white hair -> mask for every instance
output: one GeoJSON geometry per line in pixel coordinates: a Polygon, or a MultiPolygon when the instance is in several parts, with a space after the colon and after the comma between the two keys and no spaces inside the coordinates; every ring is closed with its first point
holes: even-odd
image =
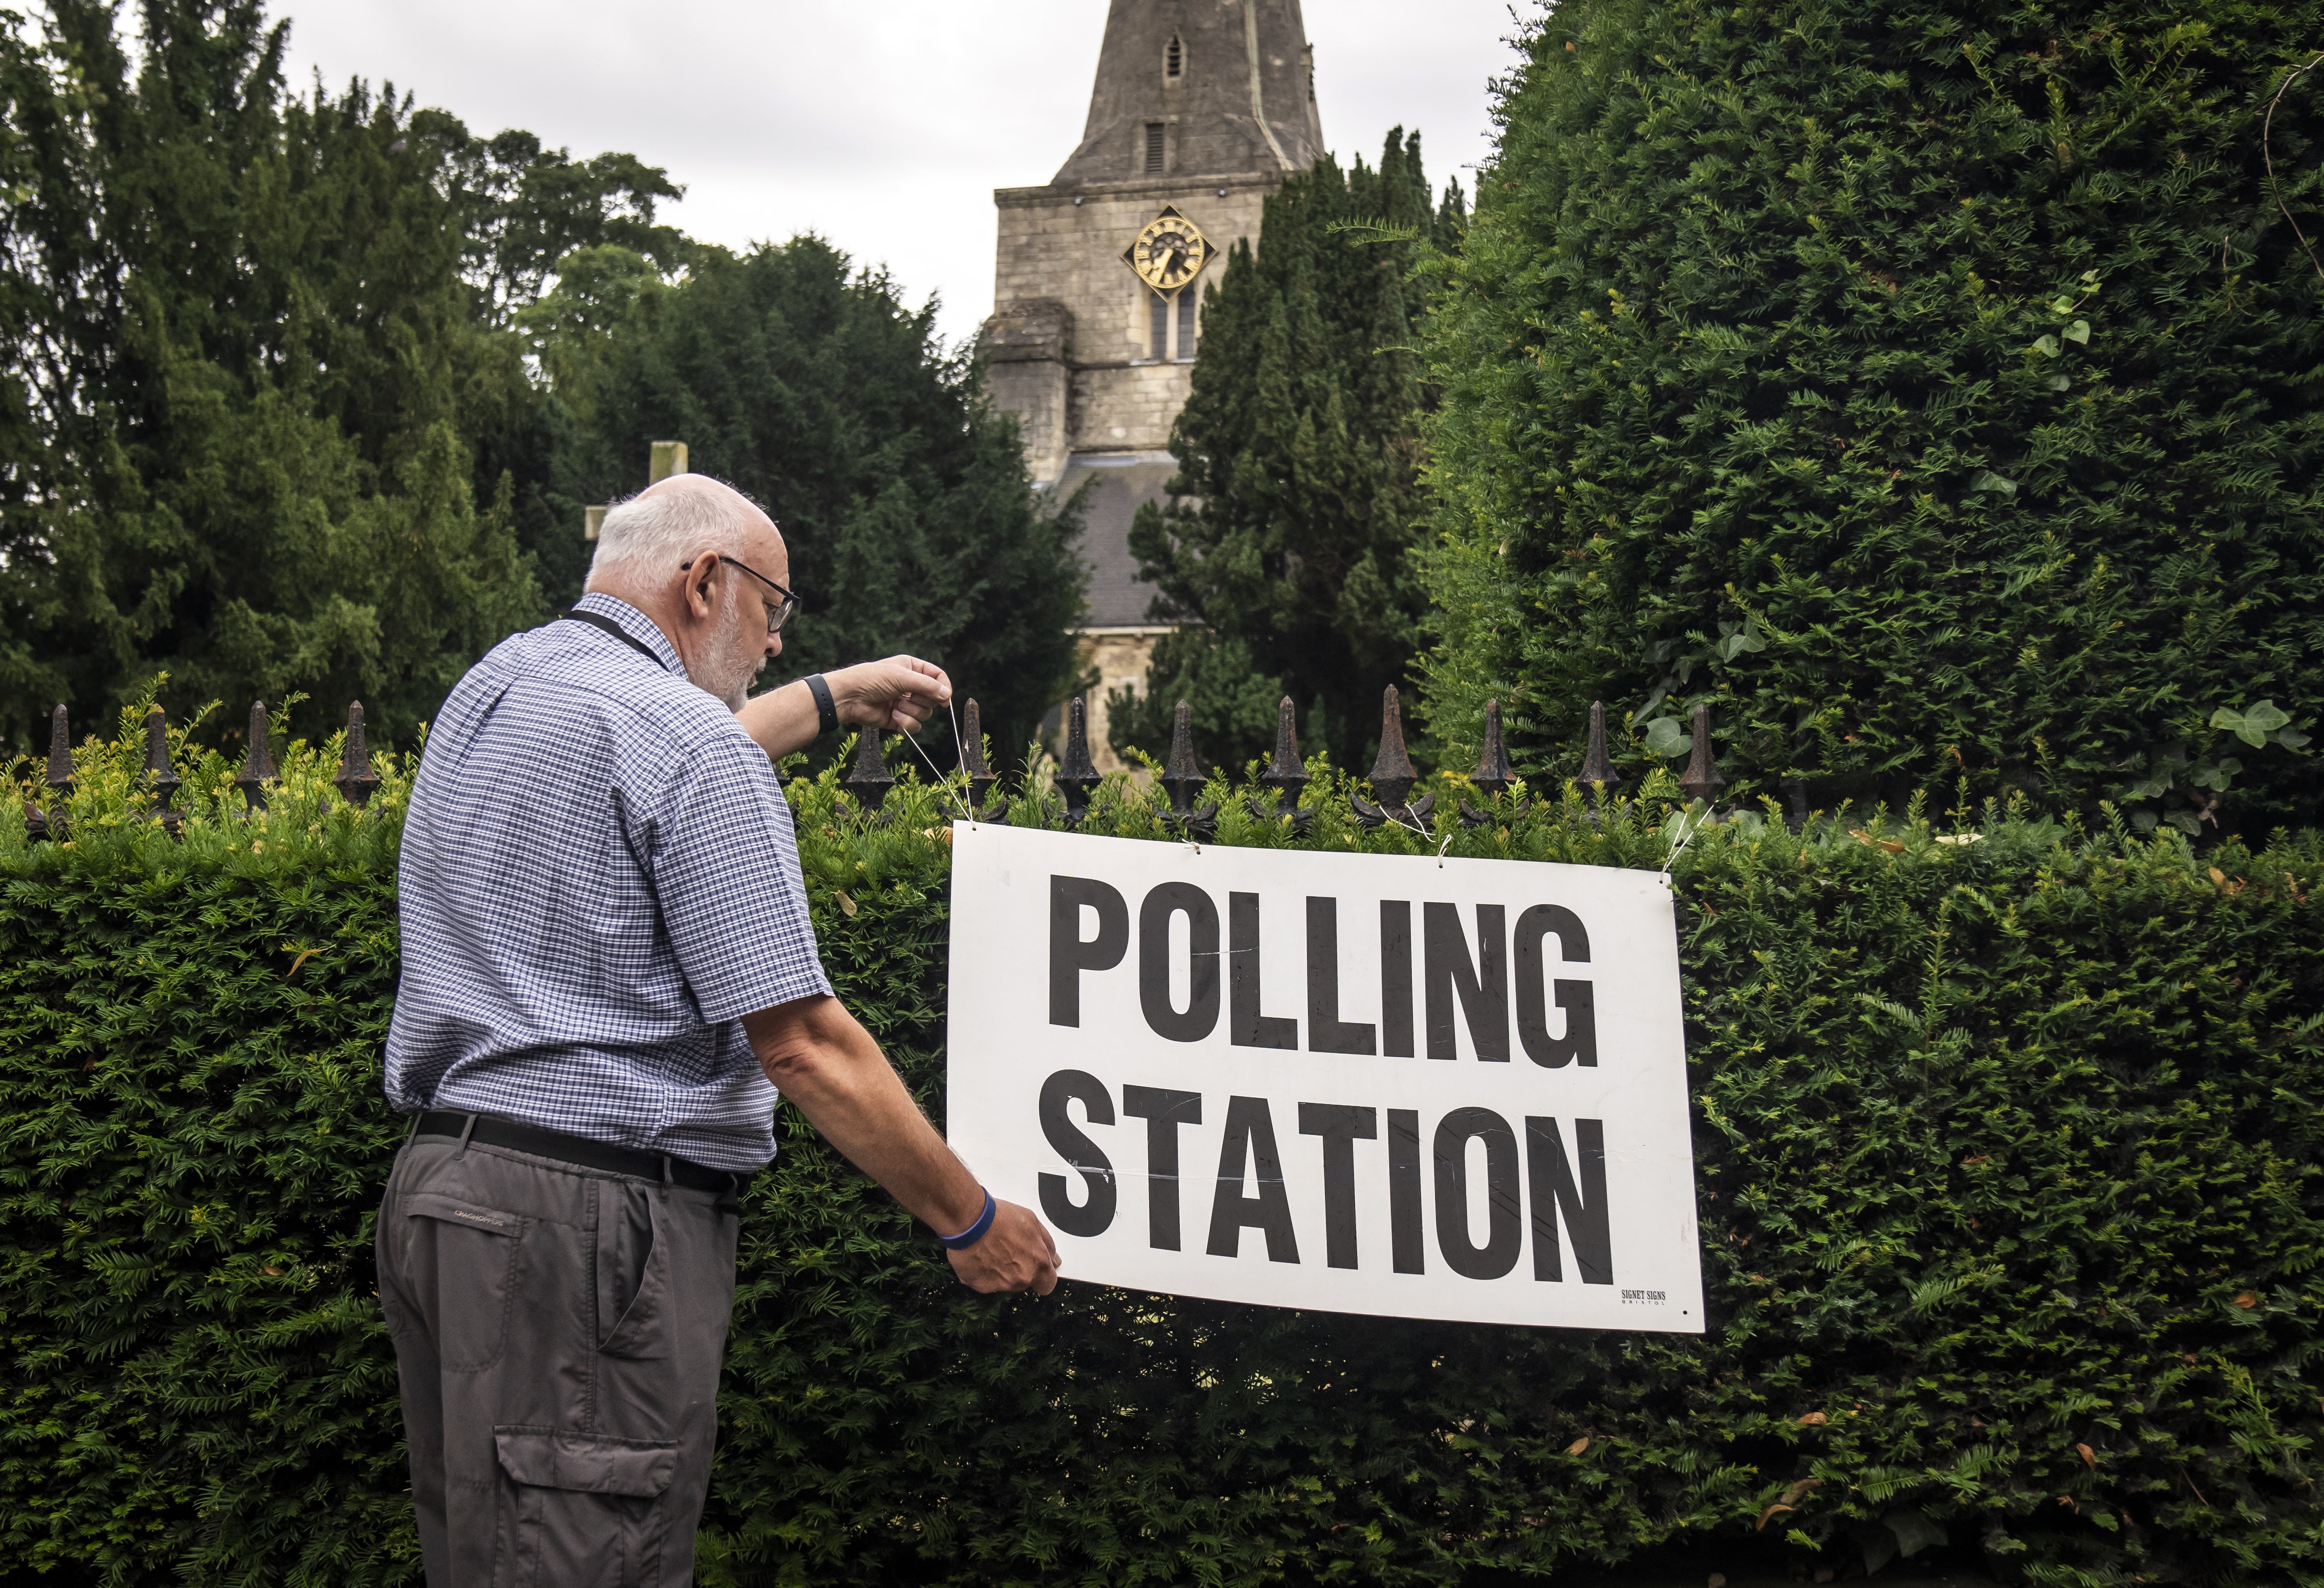
{"type": "Polygon", "coordinates": [[[718,541],[731,538],[746,522],[734,499],[711,491],[673,490],[634,495],[610,507],[603,520],[588,577],[624,573],[666,577],[676,572],[679,564],[704,549],[724,550],[718,541]]]}

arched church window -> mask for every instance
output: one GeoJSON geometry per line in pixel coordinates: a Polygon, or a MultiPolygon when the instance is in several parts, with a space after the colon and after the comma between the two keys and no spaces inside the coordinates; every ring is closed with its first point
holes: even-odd
{"type": "Polygon", "coordinates": [[[1182,38],[1175,33],[1167,46],[1165,67],[1167,79],[1175,81],[1182,76],[1184,66],[1184,49],[1182,38]]]}

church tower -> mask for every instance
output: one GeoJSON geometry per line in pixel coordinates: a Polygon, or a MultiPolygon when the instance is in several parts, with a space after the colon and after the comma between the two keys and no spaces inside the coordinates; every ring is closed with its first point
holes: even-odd
{"type": "Polygon", "coordinates": [[[1157,497],[1176,467],[1166,448],[1172,425],[1190,390],[1190,368],[1202,336],[1200,298],[1236,239],[1259,235],[1264,197],[1323,152],[1311,60],[1298,0],[1111,0],[1085,128],[1079,144],[1047,186],[996,190],[999,232],[994,313],[982,328],[978,348],[993,402],[1018,416],[1033,478],[1063,494],[1091,485],[1083,549],[1091,574],[1084,651],[1104,680],[1092,699],[1091,738],[1103,765],[1102,689],[1143,681],[1146,659],[1160,632],[1147,615],[1152,588],[1138,581],[1126,535],[1138,505],[1157,497]]]}

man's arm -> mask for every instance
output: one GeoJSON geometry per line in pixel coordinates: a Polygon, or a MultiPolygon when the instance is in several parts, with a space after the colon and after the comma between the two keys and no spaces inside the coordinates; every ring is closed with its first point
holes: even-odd
{"type": "MultiPolygon", "coordinates": [[[[770,1080],[844,1157],[890,1192],[908,1210],[942,1233],[964,1232],[982,1214],[984,1192],[920,1111],[874,1039],[834,996],[806,998],[742,1017],[746,1032],[770,1080]]],[[[1030,1209],[1000,1201],[991,1228],[974,1244],[948,1254],[962,1282],[981,1292],[1029,1289],[1046,1296],[1055,1288],[1060,1261],[1049,1233],[1030,1209]]]]}
{"type": "MultiPolygon", "coordinates": [[[[883,732],[914,732],[951,697],[952,687],[944,670],[917,658],[900,655],[825,673],[841,724],[873,726],[883,732]]],[[[750,736],[775,760],[804,748],[818,735],[819,717],[812,693],[803,679],[750,699],[737,716],[750,736]]]]}

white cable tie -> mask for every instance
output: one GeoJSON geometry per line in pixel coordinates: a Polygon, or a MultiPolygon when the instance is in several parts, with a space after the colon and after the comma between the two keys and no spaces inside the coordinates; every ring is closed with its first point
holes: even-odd
{"type": "Polygon", "coordinates": [[[932,760],[912,734],[906,732],[904,735],[927,765],[937,784],[961,806],[965,818],[973,825],[973,813],[968,810],[966,803],[953,788],[948,780],[936,767],[932,760]]]}
{"type": "MultiPolygon", "coordinates": [[[[1389,821],[1406,830],[1415,832],[1425,844],[1433,835],[1415,823],[1384,810],[1389,821]]],[[[1443,868],[1443,855],[1454,834],[1450,826],[1443,841],[1438,847],[1434,856],[1439,869],[1443,868]]]]}

